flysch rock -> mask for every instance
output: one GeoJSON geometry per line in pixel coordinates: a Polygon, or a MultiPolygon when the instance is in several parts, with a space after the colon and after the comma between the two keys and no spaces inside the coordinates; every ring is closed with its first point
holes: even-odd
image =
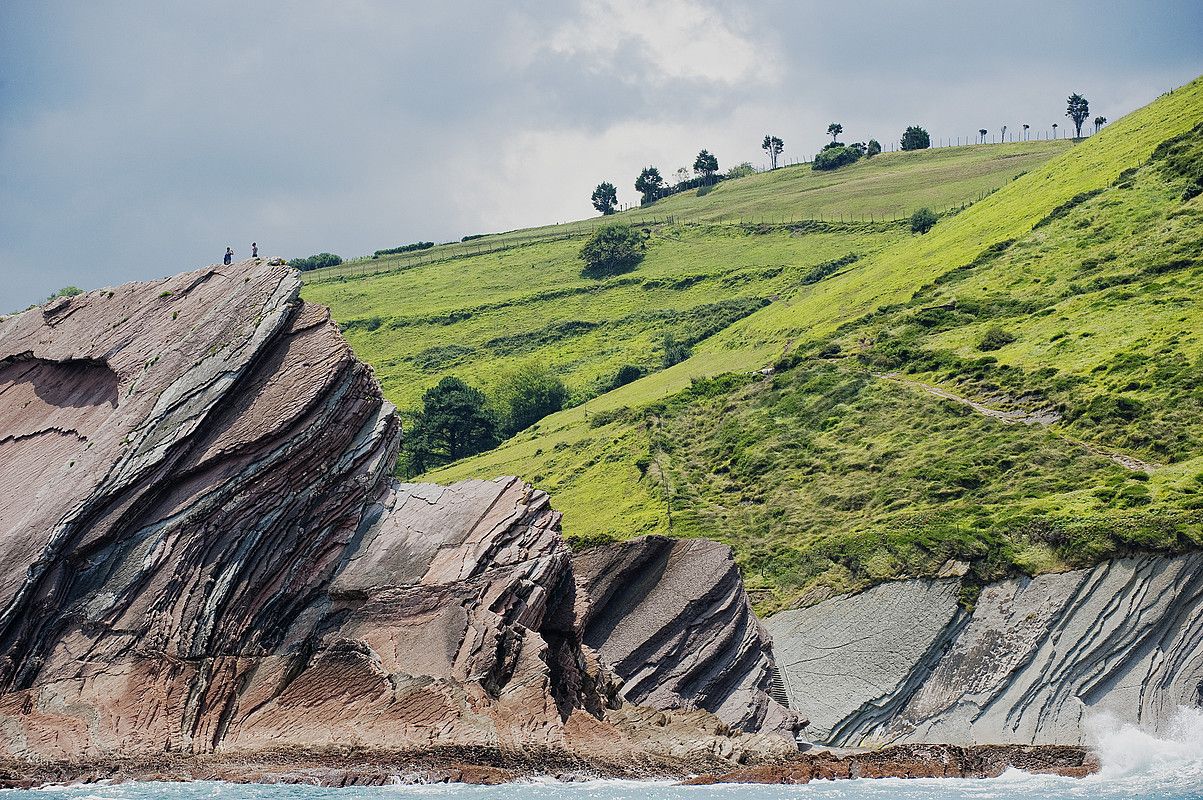
{"type": "Polygon", "coordinates": [[[834,744],[860,743],[866,733],[894,716],[900,699],[910,695],[934,665],[963,616],[957,604],[959,581],[952,579],[906,581],[881,584],[860,594],[839,596],[807,608],[778,613],[766,620],[791,707],[811,721],[806,733],[813,741],[834,744]]]}
{"type": "Polygon", "coordinates": [[[765,625],[772,631],[793,707],[812,715],[811,736],[826,743],[844,746],[886,742],[972,744],[1065,745],[1091,744],[1097,726],[1139,725],[1152,733],[1166,733],[1179,707],[1203,704],[1203,553],[1174,556],[1143,556],[1111,560],[1091,569],[1010,580],[983,587],[971,616],[955,608],[957,582],[901,581],[770,618],[765,625]],[[820,705],[823,697],[836,700],[831,716],[816,715],[806,704],[820,705]]]}
{"type": "Polygon", "coordinates": [[[0,321],[0,759],[80,763],[171,754],[317,752],[350,747],[414,753],[431,747],[552,748],[619,760],[635,757],[743,760],[792,751],[793,743],[779,734],[742,734],[705,710],[664,711],[622,703],[613,672],[580,640],[572,562],[547,496],[512,478],[440,487],[392,480],[401,427],[367,367],[355,359],[325,310],[300,301],[298,274],[280,263],[257,260],[71,297],[0,321]]]}
{"type": "Polygon", "coordinates": [[[748,731],[777,731],[791,736],[805,725],[805,720],[769,695],[777,672],[768,635],[754,614],[729,547],[707,540],[675,540],[659,536],[650,536],[628,542],[594,547],[577,554],[574,560],[577,589],[577,617],[584,645],[594,650],[622,679],[621,696],[630,702],[663,710],[700,708],[708,710],[733,727],[748,731]]]}

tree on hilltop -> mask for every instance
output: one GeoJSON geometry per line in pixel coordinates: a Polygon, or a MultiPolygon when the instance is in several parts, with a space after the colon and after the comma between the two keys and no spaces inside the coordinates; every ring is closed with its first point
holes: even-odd
{"type": "Polygon", "coordinates": [[[1022,124],[1023,132],[1023,136],[1025,142],[1028,137],[1028,131],[1031,125],[1027,124],[1022,124]]]}
{"type": "Polygon", "coordinates": [[[663,190],[664,186],[664,181],[658,169],[653,166],[644,167],[633,186],[642,195],[641,204],[646,205],[657,199],[663,190]]]}
{"type": "Polygon", "coordinates": [[[612,183],[604,182],[597,185],[591,197],[592,203],[595,208],[604,215],[614,214],[617,203],[616,187],[612,183]]]}
{"type": "Polygon", "coordinates": [[[988,134],[988,130],[983,128],[979,130],[980,143],[984,143],[985,136],[988,134]]]}
{"type": "Polygon", "coordinates": [[[1002,125],[1001,131],[1000,142],[1005,142],[1007,127],[1006,125],[1002,125]]]}
{"type": "Polygon", "coordinates": [[[900,142],[901,149],[905,151],[925,149],[930,148],[930,138],[928,132],[923,128],[916,125],[907,127],[900,142]]]}
{"type": "Polygon", "coordinates": [[[708,182],[712,179],[713,175],[719,171],[719,163],[716,157],[707,150],[703,148],[699,153],[694,163],[693,168],[694,172],[702,177],[708,182]]]}
{"type": "Polygon", "coordinates": [[[833,142],[837,141],[839,135],[844,131],[842,124],[838,123],[830,123],[827,129],[827,133],[832,136],[833,142]]]}
{"type": "Polygon", "coordinates": [[[1053,123],[1052,126],[1051,125],[1054,135],[1055,140],[1057,137],[1058,123],[1053,123]]]}
{"type": "Polygon", "coordinates": [[[870,139],[867,145],[866,154],[865,152],[866,157],[872,157],[882,152],[881,144],[875,139],[870,139]]]}
{"type": "Polygon", "coordinates": [[[783,140],[777,137],[766,134],[763,140],[761,147],[769,156],[771,169],[776,169],[778,164],[778,159],[783,151],[783,140]]]}
{"type": "Polygon", "coordinates": [[[1106,124],[1108,120],[1105,116],[1096,116],[1093,121],[1094,125],[1094,132],[1098,133],[1102,126],[1106,124]]]}
{"type": "Polygon", "coordinates": [[[1080,138],[1082,125],[1088,117],[1089,111],[1089,105],[1086,98],[1076,93],[1069,95],[1067,102],[1067,109],[1066,116],[1070,118],[1074,123],[1075,127],[1075,138],[1080,138]]]}

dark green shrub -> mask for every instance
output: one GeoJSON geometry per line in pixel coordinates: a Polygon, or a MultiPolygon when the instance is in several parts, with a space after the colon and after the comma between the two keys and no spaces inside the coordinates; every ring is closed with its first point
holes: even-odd
{"type": "Polygon", "coordinates": [[[808,285],[813,284],[833,274],[841,268],[855,262],[859,258],[858,254],[852,253],[837,259],[819,264],[812,268],[802,280],[802,285],[808,285]]]}
{"type": "Polygon", "coordinates": [[[435,242],[418,242],[387,249],[376,250],[373,255],[374,259],[383,256],[429,249],[435,246],[435,242]]]}
{"type": "Polygon", "coordinates": [[[925,234],[936,224],[937,218],[936,214],[928,208],[921,208],[913,213],[910,222],[911,229],[913,233],[925,234]]]}
{"type": "Polygon", "coordinates": [[[644,368],[638,365],[626,364],[618,369],[608,386],[608,389],[615,389],[639,379],[645,374],[644,368]]]}
{"type": "Polygon", "coordinates": [[[585,265],[582,273],[585,277],[598,278],[624,273],[634,269],[643,258],[645,245],[643,235],[626,224],[617,223],[604,226],[594,233],[582,248],[579,255],[585,265]]]}
{"type": "Polygon", "coordinates": [[[882,152],[881,144],[875,139],[870,139],[867,145],[866,157],[872,157],[882,152]]]}
{"type": "Polygon", "coordinates": [[[812,163],[812,170],[825,171],[833,170],[846,165],[854,163],[862,156],[859,149],[836,143],[828,145],[816,155],[812,163]]]}
{"type": "Polygon", "coordinates": [[[1011,333],[998,326],[992,326],[984,332],[977,344],[977,349],[983,351],[992,351],[997,350],[1015,341],[1016,337],[1011,333]]]}
{"type": "Polygon", "coordinates": [[[671,331],[665,333],[661,339],[662,359],[662,367],[667,368],[684,361],[691,356],[691,347],[685,342],[677,339],[671,331]]]}

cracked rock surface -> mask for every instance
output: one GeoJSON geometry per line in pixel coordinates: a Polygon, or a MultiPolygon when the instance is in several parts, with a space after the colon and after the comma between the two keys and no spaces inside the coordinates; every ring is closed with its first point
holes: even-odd
{"type": "Polygon", "coordinates": [[[1144,556],[1110,560],[1090,569],[1006,581],[984,587],[971,615],[956,607],[957,582],[911,580],[881,585],[858,595],[837,597],[807,609],[781,613],[767,620],[793,707],[817,720],[810,732],[827,731],[814,738],[831,744],[854,745],[867,741],[1015,744],[1089,744],[1092,719],[1111,726],[1136,723],[1155,733],[1165,733],[1178,706],[1199,706],[1203,698],[1203,552],[1176,556],[1144,556]]]}
{"type": "Polygon", "coordinates": [[[356,360],[324,309],[300,301],[298,273],[278,262],[250,261],[66,298],[0,321],[0,758],[73,761],[140,756],[359,747],[410,751],[436,747],[551,748],[608,756],[743,760],[784,754],[794,747],[784,735],[737,732],[700,702],[662,710],[623,703],[611,668],[581,641],[573,563],[546,495],[511,477],[440,487],[392,480],[401,427],[367,366],[356,360]]]}

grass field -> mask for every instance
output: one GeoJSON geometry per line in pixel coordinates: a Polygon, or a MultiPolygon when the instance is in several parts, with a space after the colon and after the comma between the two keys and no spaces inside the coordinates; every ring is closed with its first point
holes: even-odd
{"type": "Polygon", "coordinates": [[[932,574],[950,559],[968,561],[977,580],[1084,564],[1128,548],[1175,549],[1203,544],[1203,311],[1203,200],[1183,198],[1203,153],[1203,81],[1195,81],[1076,145],[1003,145],[884,156],[828,176],[791,176],[785,169],[723,184],[701,197],[667,198],[663,208],[707,222],[652,226],[650,254],[635,272],[599,283],[579,277],[578,240],[543,242],[368,278],[321,280],[306,285],[306,297],[331,305],[357,352],[374,364],[390,397],[406,408],[440,375],[451,372],[488,388],[493,372],[519,359],[539,359],[562,373],[578,403],[488,452],[429,474],[437,482],[515,473],[551,492],[570,538],[581,543],[658,532],[720,539],[732,544],[763,612],[901,575],[932,574]],[[782,207],[785,219],[829,203],[888,202],[951,206],[973,180],[999,190],[943,219],[924,237],[888,222],[810,226],[722,224],[752,208],[782,207]],[[667,329],[696,339],[691,359],[659,371],[657,337],[667,329]],[[641,364],[651,375],[606,392],[617,365],[641,364]],[[1041,420],[1010,424],[980,412],[984,408],[1041,420]],[[1177,138],[1172,158],[1155,149],[1177,138]]]}
{"type": "MultiPolygon", "coordinates": [[[[807,165],[796,165],[670,196],[649,206],[625,211],[607,218],[639,225],[673,219],[687,223],[720,222],[775,224],[803,220],[844,221],[873,221],[901,219],[924,205],[940,211],[972,202],[1072,146],[1068,140],[995,145],[969,146],[922,151],[885,153],[833,172],[815,172],[807,165]]],[[[308,283],[389,271],[476,254],[490,254],[518,245],[541,241],[558,241],[583,236],[604,222],[600,218],[494,234],[466,242],[441,245],[426,251],[358,260],[305,274],[308,283]]]]}

